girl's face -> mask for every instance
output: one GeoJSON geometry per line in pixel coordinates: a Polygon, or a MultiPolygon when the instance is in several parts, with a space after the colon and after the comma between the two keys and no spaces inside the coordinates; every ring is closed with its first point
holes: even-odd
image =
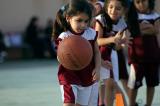
{"type": "Polygon", "coordinates": [[[124,10],[124,8],[121,3],[120,1],[114,0],[110,0],[109,4],[108,2],[107,12],[110,17],[113,21],[117,21],[123,14],[124,10]]]}
{"type": "Polygon", "coordinates": [[[149,11],[149,7],[148,9],[149,5],[149,1],[147,0],[134,0],[134,4],[138,12],[143,13],[148,13],[149,11]]]}
{"type": "Polygon", "coordinates": [[[97,3],[97,4],[94,5],[96,12],[95,10],[96,13],[94,14],[98,15],[102,10],[102,6],[101,5],[97,3]]]}
{"type": "Polygon", "coordinates": [[[81,33],[82,32],[88,27],[89,23],[89,18],[87,14],[83,13],[79,13],[79,14],[75,16],[69,17],[66,18],[70,25],[73,31],[77,33],[81,33]]]}

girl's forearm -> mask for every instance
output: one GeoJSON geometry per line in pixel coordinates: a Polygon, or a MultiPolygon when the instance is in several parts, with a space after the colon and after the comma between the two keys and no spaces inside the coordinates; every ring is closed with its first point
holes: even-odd
{"type": "Polygon", "coordinates": [[[98,37],[97,42],[99,46],[102,46],[112,43],[116,42],[115,41],[114,37],[110,37],[106,38],[99,38],[98,37]]]}
{"type": "Polygon", "coordinates": [[[101,64],[101,56],[97,42],[96,42],[94,47],[95,57],[94,56],[95,60],[95,69],[96,67],[99,71],[100,70],[101,64]]]}

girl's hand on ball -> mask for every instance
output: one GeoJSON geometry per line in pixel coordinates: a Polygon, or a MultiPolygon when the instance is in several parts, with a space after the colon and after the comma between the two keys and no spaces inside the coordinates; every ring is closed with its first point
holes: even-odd
{"type": "Polygon", "coordinates": [[[93,79],[93,81],[99,81],[100,77],[100,70],[95,68],[92,73],[93,79]]]}

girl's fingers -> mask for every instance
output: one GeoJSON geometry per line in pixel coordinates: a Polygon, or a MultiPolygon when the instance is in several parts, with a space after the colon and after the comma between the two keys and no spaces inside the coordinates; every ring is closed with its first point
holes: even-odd
{"type": "Polygon", "coordinates": [[[93,79],[94,82],[96,80],[97,82],[100,78],[100,75],[99,70],[98,72],[95,68],[92,73],[93,79]]]}
{"type": "Polygon", "coordinates": [[[92,75],[93,76],[97,73],[95,72],[97,71],[93,70],[92,75]]]}

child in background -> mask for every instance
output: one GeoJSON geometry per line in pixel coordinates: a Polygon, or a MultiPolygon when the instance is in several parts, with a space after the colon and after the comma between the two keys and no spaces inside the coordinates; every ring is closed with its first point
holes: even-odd
{"type": "Polygon", "coordinates": [[[152,104],[153,99],[155,91],[155,87],[159,84],[158,68],[160,61],[160,49],[158,46],[158,36],[160,36],[159,30],[160,28],[160,15],[155,12],[154,9],[154,4],[155,0],[132,0],[130,8],[128,12],[127,19],[127,20],[130,31],[133,38],[133,43],[129,49],[129,54],[130,72],[128,84],[129,88],[129,100],[130,106],[138,106],[137,102],[136,104],[136,99],[138,90],[142,85],[142,81],[145,76],[147,86],[146,105],[144,106],[151,106],[152,104]]]}
{"type": "Polygon", "coordinates": [[[97,106],[98,96],[98,85],[97,81],[99,80],[100,61],[101,61],[99,49],[96,40],[96,33],[93,29],[89,28],[89,24],[92,18],[92,11],[88,2],[84,0],[71,0],[68,5],[64,9],[66,10],[59,11],[57,16],[56,19],[57,20],[54,26],[54,31],[53,35],[56,41],[60,42],[62,40],[66,37],[75,35],[76,36],[81,36],[86,39],[90,42],[93,48],[93,52],[94,56],[91,58],[93,58],[89,65],[83,69],[78,71],[71,71],[67,69],[60,64],[58,72],[58,78],[60,85],[62,96],[63,102],[63,106],[97,106]],[[58,34],[61,33],[60,35],[58,34]]]}
{"type": "Polygon", "coordinates": [[[94,3],[94,6],[96,11],[95,12],[95,16],[97,16],[103,12],[104,3],[100,1],[96,1],[98,2],[94,3]]]}
{"type": "MultiPolygon", "coordinates": [[[[101,71],[101,76],[104,81],[105,87],[105,101],[107,106],[113,106],[114,96],[115,92],[118,93],[118,92],[122,93],[122,91],[118,85],[118,81],[120,80],[123,82],[125,90],[127,91],[127,85],[128,75],[126,67],[126,63],[123,54],[123,49],[122,44],[125,45],[125,43],[127,44],[130,38],[129,37],[129,32],[127,29],[127,25],[124,20],[123,17],[126,7],[127,9],[128,3],[126,0],[106,0],[104,5],[105,13],[102,14],[96,17],[97,21],[96,23],[95,30],[98,31],[98,38],[97,40],[100,47],[100,49],[102,57],[102,65],[100,73],[101,71]],[[112,70],[108,69],[107,70],[108,65],[108,61],[112,61],[111,62],[113,68],[112,70]]],[[[125,105],[127,105],[126,103],[125,101],[125,105]]],[[[124,99],[124,94],[123,97],[124,99]]]]}
{"type": "Polygon", "coordinates": [[[93,17],[90,25],[91,25],[91,26],[94,30],[96,21],[95,17],[102,13],[103,13],[103,11],[104,3],[100,1],[98,1],[92,4],[91,5],[93,17]]]}

